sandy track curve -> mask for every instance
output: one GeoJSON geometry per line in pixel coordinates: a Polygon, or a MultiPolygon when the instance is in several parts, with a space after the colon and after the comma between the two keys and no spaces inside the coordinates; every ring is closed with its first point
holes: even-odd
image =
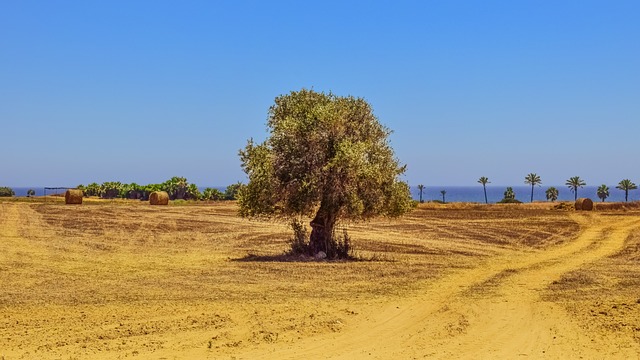
{"type": "Polygon", "coordinates": [[[454,273],[434,283],[425,285],[423,295],[386,307],[358,324],[346,327],[339,333],[310,338],[291,344],[279,344],[275,347],[261,346],[237,357],[243,359],[301,359],[351,359],[358,358],[379,359],[402,358],[514,358],[518,357],[537,358],[637,358],[640,351],[636,344],[623,343],[618,339],[607,335],[586,333],[556,304],[542,300],[540,294],[547,286],[567,272],[575,270],[586,264],[614,254],[621,249],[629,233],[640,226],[640,219],[590,214],[575,214],[574,218],[583,228],[578,237],[559,246],[544,250],[519,252],[492,259],[480,267],[454,273]]]}

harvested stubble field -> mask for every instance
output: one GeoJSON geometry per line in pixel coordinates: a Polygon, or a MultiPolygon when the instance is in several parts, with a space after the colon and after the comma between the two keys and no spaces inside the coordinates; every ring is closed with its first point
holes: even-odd
{"type": "Polygon", "coordinates": [[[0,357],[4,359],[116,359],[127,358],[178,359],[306,359],[517,358],[637,358],[640,351],[640,213],[636,208],[612,209],[590,213],[555,211],[545,204],[501,205],[423,205],[399,220],[380,220],[346,226],[357,250],[358,261],[344,262],[312,261],[281,256],[291,235],[287,224],[238,219],[234,203],[157,207],[130,201],[87,201],[79,206],[32,201],[0,201],[0,357]]]}

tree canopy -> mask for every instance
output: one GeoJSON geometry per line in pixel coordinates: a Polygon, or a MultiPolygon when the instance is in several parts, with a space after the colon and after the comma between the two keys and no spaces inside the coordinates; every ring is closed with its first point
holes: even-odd
{"type": "Polygon", "coordinates": [[[170,179],[160,184],[154,184],[140,185],[136,183],[132,183],[128,184],[117,181],[110,181],[99,184],[94,182],[85,186],[81,184],[76,187],[83,191],[85,196],[95,196],[108,199],[119,198],[147,200],[150,194],[155,191],[166,191],[171,200],[233,200],[236,189],[242,185],[238,183],[227,186],[226,194],[217,189],[207,188],[202,193],[196,184],[190,183],[186,178],[174,176],[170,179]]]}
{"type": "Polygon", "coordinates": [[[597,195],[601,200],[603,203],[608,196],[609,198],[609,187],[605,184],[601,184],[597,189],[597,195]]]}
{"type": "Polygon", "coordinates": [[[399,164],[388,141],[390,130],[383,126],[373,114],[371,106],[363,99],[350,96],[344,97],[304,89],[279,96],[269,110],[268,125],[269,136],[261,145],[249,140],[245,148],[240,151],[242,166],[249,179],[248,184],[240,189],[238,196],[241,215],[245,217],[261,216],[294,219],[303,216],[314,216],[308,251],[312,254],[322,251],[331,256],[335,223],[341,219],[361,220],[379,215],[398,216],[409,210],[412,203],[408,185],[398,178],[406,169],[399,164]]]}
{"type": "Polygon", "coordinates": [[[552,202],[556,201],[559,195],[559,191],[557,188],[553,187],[549,187],[545,192],[545,193],[547,200],[552,201],[552,202]]]}
{"type": "Polygon", "coordinates": [[[565,185],[567,185],[571,190],[574,194],[574,200],[577,200],[578,188],[583,188],[581,187],[586,186],[586,182],[583,180],[578,176],[573,176],[575,177],[571,177],[566,181],[565,185]]]}
{"type": "Polygon", "coordinates": [[[620,181],[616,187],[618,189],[625,191],[625,202],[629,201],[628,200],[628,194],[630,190],[634,190],[638,188],[637,185],[630,180],[628,179],[624,179],[620,181]]]}
{"type": "Polygon", "coordinates": [[[0,187],[0,197],[10,197],[15,195],[15,193],[12,188],[6,187],[0,187]]]}

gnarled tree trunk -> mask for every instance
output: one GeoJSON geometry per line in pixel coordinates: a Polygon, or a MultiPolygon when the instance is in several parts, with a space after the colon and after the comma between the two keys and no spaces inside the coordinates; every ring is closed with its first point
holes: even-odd
{"type": "Polygon", "coordinates": [[[332,247],[335,247],[335,241],[333,241],[334,230],[337,219],[337,212],[331,210],[323,203],[320,207],[316,215],[310,224],[312,228],[310,237],[309,248],[311,255],[315,255],[321,251],[322,251],[329,256],[333,255],[337,251],[332,247]]]}

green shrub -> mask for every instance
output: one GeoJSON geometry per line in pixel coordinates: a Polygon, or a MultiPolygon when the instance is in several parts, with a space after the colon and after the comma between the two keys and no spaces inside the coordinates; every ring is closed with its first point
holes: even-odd
{"type": "Polygon", "coordinates": [[[302,254],[307,255],[310,251],[308,243],[309,235],[305,226],[302,221],[295,219],[291,222],[292,231],[293,229],[294,234],[293,238],[289,242],[290,248],[289,255],[298,255],[302,254]]]}
{"type": "Polygon", "coordinates": [[[522,203],[522,202],[516,199],[509,198],[505,198],[501,200],[497,203],[503,204],[506,203],[514,203],[518,204],[522,203]]]}
{"type": "Polygon", "coordinates": [[[15,195],[15,193],[11,188],[7,187],[0,187],[0,197],[10,197],[15,195]]]}
{"type": "MultiPolygon", "coordinates": [[[[332,255],[331,258],[346,259],[353,258],[351,240],[350,236],[348,234],[346,229],[344,229],[342,237],[337,239],[334,247],[335,251],[335,254],[327,254],[332,255]]],[[[335,240],[335,235],[334,238],[335,240]]]]}
{"type": "Polygon", "coordinates": [[[237,200],[237,195],[239,190],[243,185],[243,184],[239,182],[228,186],[227,187],[224,193],[225,199],[226,200],[237,200]]]}
{"type": "Polygon", "coordinates": [[[214,188],[206,188],[200,197],[204,200],[222,200],[225,198],[225,194],[219,190],[214,188]]]}

